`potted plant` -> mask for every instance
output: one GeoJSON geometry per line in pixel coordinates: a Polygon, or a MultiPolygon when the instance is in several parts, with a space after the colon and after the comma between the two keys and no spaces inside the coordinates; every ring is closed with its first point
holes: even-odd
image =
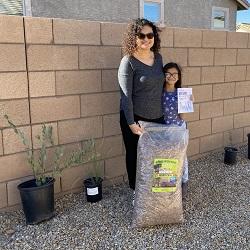
{"type": "Polygon", "coordinates": [[[56,146],[54,149],[53,165],[48,168],[46,166],[48,152],[48,148],[54,146],[54,142],[52,136],[52,126],[42,125],[41,135],[36,136],[39,142],[40,146],[39,150],[34,150],[33,148],[22,131],[16,127],[14,123],[10,120],[6,114],[5,118],[10,126],[22,141],[26,148],[28,163],[32,170],[35,179],[33,179],[26,181],[18,185],[18,189],[19,189],[24,212],[27,224],[35,224],[51,218],[54,216],[54,188],[55,176],[60,174],[64,169],[79,165],[88,162],[92,159],[94,154],[92,153],[94,144],[93,145],[92,139],[86,142],[83,149],[71,152],[70,156],[65,159],[63,158],[64,154],[64,149],[60,146],[56,146]]]}
{"type": "Polygon", "coordinates": [[[92,140],[91,149],[92,149],[91,154],[91,159],[93,166],[91,175],[90,176],[92,177],[89,177],[83,181],[87,201],[92,203],[100,201],[102,198],[102,184],[103,180],[101,176],[100,169],[100,155],[96,150],[96,145],[94,140],[92,140]]]}
{"type": "Polygon", "coordinates": [[[225,147],[224,150],[225,151],[224,154],[224,163],[228,165],[232,165],[236,163],[237,161],[237,154],[238,150],[237,148],[232,146],[232,134],[230,130],[229,135],[229,146],[225,147]]]}

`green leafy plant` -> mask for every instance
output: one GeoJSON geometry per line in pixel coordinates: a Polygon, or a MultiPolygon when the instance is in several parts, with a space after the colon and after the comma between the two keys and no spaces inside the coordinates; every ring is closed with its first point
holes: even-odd
{"type": "MultiPolygon", "coordinates": [[[[48,148],[55,146],[52,135],[52,126],[46,126],[44,123],[42,126],[41,135],[37,135],[36,138],[38,139],[40,147],[39,149],[35,150],[29,142],[24,133],[19,129],[16,126],[9,118],[6,114],[4,116],[10,126],[18,136],[24,145],[27,153],[27,157],[28,163],[32,170],[34,177],[36,180],[36,185],[40,186],[46,183],[46,178],[48,175],[48,171],[46,167],[46,163],[48,155],[48,148]]],[[[95,174],[93,178],[97,179],[98,163],[99,165],[98,159],[99,155],[96,151],[96,148],[94,139],[89,139],[91,140],[86,141],[82,149],[77,150],[72,152],[68,158],[63,160],[64,151],[62,146],[56,146],[55,148],[52,166],[52,177],[54,177],[61,174],[63,170],[68,168],[89,162],[93,161],[95,174]]]]}
{"type": "Polygon", "coordinates": [[[96,144],[94,140],[91,140],[91,143],[92,153],[90,158],[93,165],[92,170],[90,174],[91,176],[90,178],[91,182],[96,184],[97,185],[101,182],[102,182],[101,174],[100,170],[101,168],[100,164],[101,165],[100,161],[99,161],[101,156],[100,153],[97,152],[96,148],[96,144]]]}

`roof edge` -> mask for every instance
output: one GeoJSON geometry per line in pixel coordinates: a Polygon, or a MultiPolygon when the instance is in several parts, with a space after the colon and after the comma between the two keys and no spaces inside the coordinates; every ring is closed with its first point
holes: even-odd
{"type": "Polygon", "coordinates": [[[243,10],[248,10],[250,6],[250,5],[247,0],[236,0],[237,2],[240,6],[239,5],[240,8],[238,9],[243,10]]]}

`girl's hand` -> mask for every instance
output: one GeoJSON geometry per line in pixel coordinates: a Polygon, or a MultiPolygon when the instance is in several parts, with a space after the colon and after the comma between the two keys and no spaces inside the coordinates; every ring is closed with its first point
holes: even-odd
{"type": "Polygon", "coordinates": [[[133,134],[140,135],[138,136],[142,135],[143,131],[144,132],[143,128],[142,128],[137,124],[133,124],[129,125],[129,126],[133,134]]]}
{"type": "Polygon", "coordinates": [[[193,95],[191,95],[190,98],[190,99],[193,103],[195,100],[193,95]]]}

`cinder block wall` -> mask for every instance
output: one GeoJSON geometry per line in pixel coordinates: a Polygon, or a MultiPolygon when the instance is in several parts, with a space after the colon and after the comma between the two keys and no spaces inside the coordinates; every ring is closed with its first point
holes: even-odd
{"type": "MultiPolygon", "coordinates": [[[[22,181],[32,177],[32,173],[27,165],[25,149],[3,118],[5,112],[26,133],[35,148],[39,147],[35,138],[43,123],[52,125],[56,144],[64,145],[66,153],[83,146],[83,141],[92,137],[96,138],[103,156],[101,162],[101,171],[105,179],[105,185],[122,182],[126,179],[124,152],[119,124],[119,95],[117,79],[117,69],[122,56],[121,49],[121,40],[126,24],[90,22],[72,20],[0,16],[0,129],[0,208],[15,207],[20,203],[19,195],[16,186],[22,181]]],[[[246,139],[246,135],[250,130],[250,43],[249,34],[244,33],[222,32],[200,30],[167,28],[161,33],[162,45],[161,52],[164,58],[164,62],[173,61],[180,63],[183,68],[184,78],[184,86],[188,86],[193,88],[195,99],[195,112],[187,116],[190,133],[189,156],[198,156],[203,153],[222,148],[229,143],[229,135],[231,134],[233,144],[243,143],[246,139]]],[[[55,191],[57,195],[78,190],[82,187],[82,181],[84,177],[88,176],[91,166],[87,164],[64,171],[62,176],[56,179],[55,191]]],[[[50,153],[54,152],[52,147],[50,153]]]]}

